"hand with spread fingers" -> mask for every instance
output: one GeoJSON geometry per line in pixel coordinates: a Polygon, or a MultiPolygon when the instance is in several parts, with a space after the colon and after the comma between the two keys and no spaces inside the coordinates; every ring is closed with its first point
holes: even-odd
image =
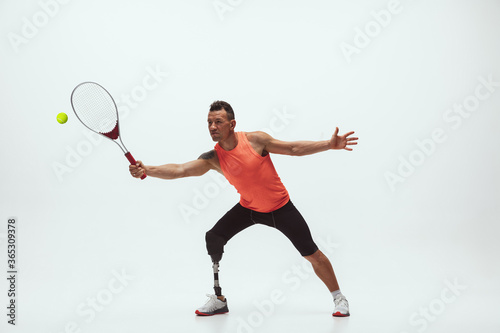
{"type": "Polygon", "coordinates": [[[331,139],[330,138],[330,143],[331,149],[344,149],[352,152],[352,148],[348,147],[350,145],[357,145],[357,142],[358,138],[356,137],[350,137],[350,135],[354,134],[354,131],[352,131],[340,136],[338,135],[339,129],[337,126],[336,129],[331,139]]]}

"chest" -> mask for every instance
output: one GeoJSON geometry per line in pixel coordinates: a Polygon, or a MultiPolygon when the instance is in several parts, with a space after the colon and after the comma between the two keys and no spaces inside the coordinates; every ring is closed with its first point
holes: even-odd
{"type": "Polygon", "coordinates": [[[256,179],[263,170],[268,162],[269,156],[265,157],[258,155],[256,151],[251,150],[252,149],[249,145],[246,149],[235,149],[234,151],[226,152],[221,156],[219,156],[219,161],[221,168],[225,175],[234,178],[239,178],[243,176],[247,179],[256,179]]]}

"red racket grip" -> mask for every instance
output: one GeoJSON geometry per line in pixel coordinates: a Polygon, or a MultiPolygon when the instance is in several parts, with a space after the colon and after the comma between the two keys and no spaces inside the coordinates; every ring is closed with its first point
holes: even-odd
{"type": "MultiPolygon", "coordinates": [[[[133,156],[132,156],[130,152],[127,152],[125,155],[125,156],[131,164],[132,165],[136,165],[136,161],[133,156]]],[[[141,180],[145,179],[148,176],[144,173],[141,177],[141,180]]]]}

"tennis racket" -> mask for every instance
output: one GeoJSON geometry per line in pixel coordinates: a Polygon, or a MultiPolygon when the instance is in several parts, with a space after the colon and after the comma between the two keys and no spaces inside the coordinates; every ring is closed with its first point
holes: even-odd
{"type": "MultiPolygon", "coordinates": [[[[100,85],[94,82],[83,82],[75,87],[71,95],[71,104],[74,112],[83,125],[94,132],[104,136],[117,144],[121,149],[130,163],[135,166],[136,161],[124,145],[120,136],[118,110],[115,102],[107,90],[100,85]]],[[[146,173],[140,178],[142,179],[146,178],[146,173]]]]}

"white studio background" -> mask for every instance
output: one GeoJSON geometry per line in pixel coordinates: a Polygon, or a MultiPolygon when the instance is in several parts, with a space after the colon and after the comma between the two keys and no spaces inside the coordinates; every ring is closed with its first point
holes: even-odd
{"type": "Polygon", "coordinates": [[[441,332],[498,331],[499,267],[499,171],[500,41],[500,2],[496,0],[305,1],[275,0],[122,1],[2,0],[0,4],[0,145],[2,160],[0,167],[1,332],[170,332],[367,332],[441,332]],[[213,172],[198,178],[164,181],[151,178],[142,181],[129,177],[127,161],[113,143],[90,135],[74,116],[68,99],[76,84],[88,80],[102,83],[118,101],[123,140],[135,157],[150,165],[190,161],[213,147],[205,122],[210,103],[218,99],[229,101],[235,110],[238,131],[264,130],[283,140],[326,140],[338,125],[341,134],[354,129],[360,142],[353,152],[333,151],[305,157],[273,156],[274,164],[321,248],[329,256],[351,307],[351,318],[332,318],[333,303],[326,289],[283,235],[263,226],[252,227],[229,241],[221,266],[221,284],[229,300],[230,314],[211,318],[196,318],[194,312],[212,291],[211,261],[205,251],[204,234],[239,199],[235,190],[213,172]],[[7,324],[7,221],[10,216],[18,218],[17,326],[7,324]],[[62,126],[54,119],[59,112],[67,112],[70,120],[62,126]]]}

